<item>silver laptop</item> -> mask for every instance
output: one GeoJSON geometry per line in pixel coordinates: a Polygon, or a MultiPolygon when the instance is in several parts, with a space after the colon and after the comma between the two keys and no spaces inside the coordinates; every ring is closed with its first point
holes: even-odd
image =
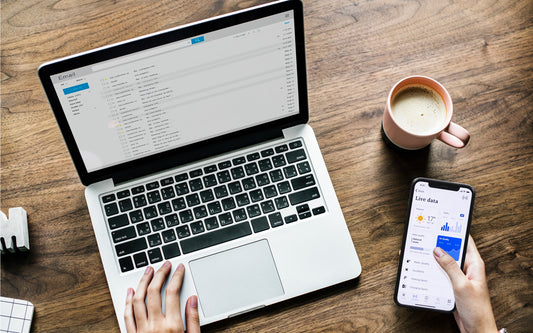
{"type": "Polygon", "coordinates": [[[156,33],[46,63],[39,68],[39,76],[86,192],[86,198],[97,242],[120,328],[124,332],[123,312],[128,287],[136,288],[147,264],[157,269],[165,260],[186,265],[182,301],[195,293],[199,298],[200,321],[202,325],[250,311],[357,277],[362,269],[313,131],[307,123],[308,115],[302,3],[298,1],[279,1],[156,33]]]}

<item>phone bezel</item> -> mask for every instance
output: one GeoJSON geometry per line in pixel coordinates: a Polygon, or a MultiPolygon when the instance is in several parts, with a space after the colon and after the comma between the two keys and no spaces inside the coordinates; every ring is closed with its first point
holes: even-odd
{"type": "Polygon", "coordinates": [[[472,219],[475,194],[473,187],[467,184],[445,181],[421,177],[417,177],[412,181],[410,191],[407,211],[405,219],[401,250],[399,258],[394,296],[394,300],[397,305],[403,307],[432,311],[444,313],[449,313],[454,311],[456,307],[455,300],[454,303],[454,307],[450,310],[446,310],[399,303],[398,296],[403,259],[405,251],[406,241],[409,224],[409,219],[411,211],[415,185],[419,182],[427,182],[429,186],[452,191],[458,191],[461,187],[469,189],[472,193],[468,218],[466,228],[463,250],[461,254],[461,269],[463,271],[471,223],[472,219]]]}

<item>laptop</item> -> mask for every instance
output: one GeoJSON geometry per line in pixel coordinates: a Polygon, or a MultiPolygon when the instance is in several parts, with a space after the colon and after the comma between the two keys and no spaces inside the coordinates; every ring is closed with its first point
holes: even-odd
{"type": "Polygon", "coordinates": [[[120,328],[125,331],[123,312],[128,287],[136,288],[147,265],[159,268],[166,259],[173,263],[173,270],[182,262],[186,268],[180,299],[198,294],[200,321],[203,325],[257,309],[357,277],[361,271],[360,263],[312,128],[307,124],[308,114],[302,2],[289,0],[274,2],[163,31],[49,62],[40,66],[38,74],[82,183],[86,186],[85,195],[101,258],[120,328]]]}

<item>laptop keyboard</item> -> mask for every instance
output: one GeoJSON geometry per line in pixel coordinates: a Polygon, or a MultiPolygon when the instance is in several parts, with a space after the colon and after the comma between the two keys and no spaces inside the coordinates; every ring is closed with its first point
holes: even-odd
{"type": "Polygon", "coordinates": [[[326,212],[323,202],[310,208],[309,202],[320,197],[314,173],[301,140],[286,143],[193,170],[102,195],[101,200],[121,271],[125,272],[243,237],[296,222],[326,212]]]}

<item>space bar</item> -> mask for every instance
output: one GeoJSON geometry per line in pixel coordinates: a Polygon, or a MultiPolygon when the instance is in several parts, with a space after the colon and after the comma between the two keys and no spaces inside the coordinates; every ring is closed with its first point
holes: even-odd
{"type": "Polygon", "coordinates": [[[180,242],[183,254],[189,253],[226,242],[232,240],[236,239],[252,234],[251,228],[249,222],[243,222],[211,232],[190,238],[184,240],[180,242]]]}

